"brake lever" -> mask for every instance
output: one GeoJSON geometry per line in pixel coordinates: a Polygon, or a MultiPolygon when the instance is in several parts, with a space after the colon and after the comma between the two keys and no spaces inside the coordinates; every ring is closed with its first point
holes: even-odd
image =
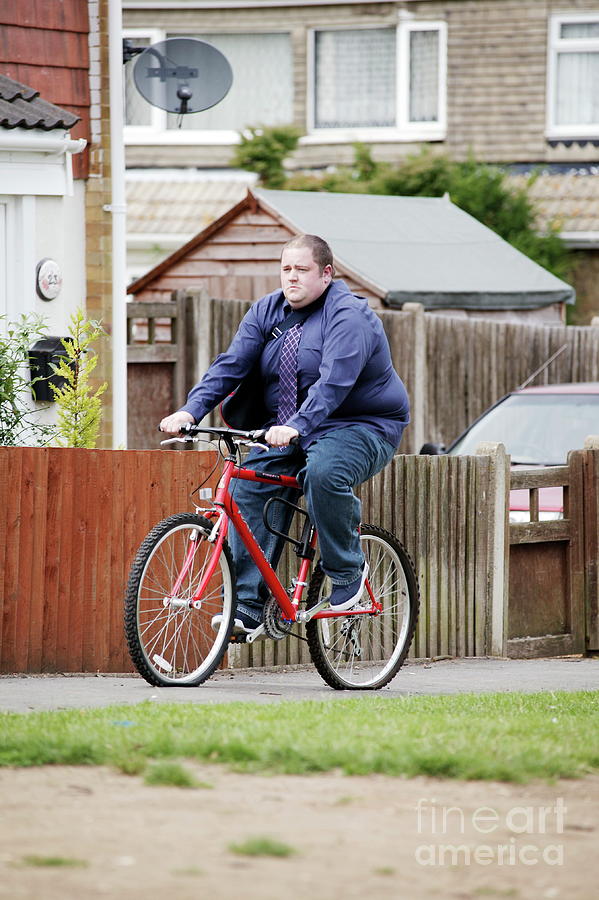
{"type": "Polygon", "coordinates": [[[189,442],[192,438],[178,437],[172,437],[174,438],[166,439],[159,442],[161,446],[178,442],[183,442],[181,443],[189,442]]]}

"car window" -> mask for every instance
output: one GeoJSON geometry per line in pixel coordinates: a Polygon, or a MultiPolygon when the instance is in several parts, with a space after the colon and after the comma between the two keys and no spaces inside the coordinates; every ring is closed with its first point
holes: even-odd
{"type": "Polygon", "coordinates": [[[599,433],[599,395],[562,394],[556,395],[522,393],[511,395],[486,414],[449,448],[449,455],[474,454],[479,443],[486,441],[504,443],[513,463],[548,465],[555,464],[565,464],[569,450],[581,448],[587,435],[599,433]]]}

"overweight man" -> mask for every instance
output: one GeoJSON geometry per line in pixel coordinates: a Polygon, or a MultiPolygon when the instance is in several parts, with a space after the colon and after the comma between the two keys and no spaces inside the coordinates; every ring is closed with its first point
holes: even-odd
{"type": "MultiPolygon", "coordinates": [[[[267,473],[296,475],[301,485],[310,517],[318,532],[322,567],[331,580],[330,607],[345,612],[358,603],[368,574],[359,540],[361,506],[352,489],[372,477],[391,461],[409,419],[409,403],[405,387],[394,368],[381,321],[363,298],[353,295],[342,280],[334,280],[333,254],[328,244],[321,237],[305,234],[294,237],[284,246],[281,258],[281,289],[262,297],[248,310],[228,350],[217,357],[199,383],[191,390],[183,408],[161,420],[160,430],[176,434],[185,423],[198,423],[239,385],[258,363],[264,391],[265,420],[255,425],[265,427],[268,450],[254,449],[245,465],[267,473]],[[285,327],[285,319],[292,317],[293,327],[285,327]]],[[[236,566],[238,602],[235,625],[236,633],[249,633],[261,623],[266,592],[261,576],[233,528],[228,535],[236,566]]],[[[276,566],[283,542],[264,526],[262,511],[267,498],[282,494],[278,486],[238,480],[234,496],[243,515],[270,562],[276,566]]],[[[270,521],[275,529],[287,531],[289,515],[283,503],[275,503],[270,521]]]]}

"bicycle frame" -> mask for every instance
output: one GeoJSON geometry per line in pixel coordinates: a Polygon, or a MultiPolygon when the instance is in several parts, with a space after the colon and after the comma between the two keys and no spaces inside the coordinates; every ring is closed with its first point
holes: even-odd
{"type": "MultiPolygon", "coordinates": [[[[216,542],[216,550],[192,600],[192,605],[201,606],[201,597],[217,566],[230,522],[236,529],[243,543],[279,606],[285,619],[294,622],[298,620],[298,609],[306,585],[312,557],[302,556],[298,574],[294,584],[293,595],[291,599],[245,521],[229,489],[232,478],[270,484],[276,483],[283,487],[302,489],[294,476],[265,474],[237,465],[234,457],[230,455],[225,457],[223,470],[216,491],[212,509],[200,510],[206,518],[216,518],[215,525],[208,540],[216,542]]],[[[371,602],[370,609],[360,608],[354,610],[341,612],[330,609],[325,610],[315,609],[302,615],[302,619],[344,617],[379,613],[383,607],[376,601],[367,579],[366,589],[371,602]]],[[[193,559],[196,546],[191,546],[179,578],[173,590],[174,595],[193,559]]],[[[317,543],[317,531],[313,526],[310,538],[310,549],[314,550],[317,543]]]]}

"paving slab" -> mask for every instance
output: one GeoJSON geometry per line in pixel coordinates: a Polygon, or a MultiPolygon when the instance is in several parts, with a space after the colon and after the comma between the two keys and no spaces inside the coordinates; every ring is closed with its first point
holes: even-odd
{"type": "MultiPolygon", "coordinates": [[[[21,675],[0,677],[0,711],[22,713],[47,710],[100,707],[119,704],[137,704],[145,701],[178,703],[277,702],[288,700],[336,701],[358,696],[359,692],[335,691],[328,687],[312,667],[282,669],[222,670],[198,688],[155,688],[135,675],[21,675]]],[[[375,694],[381,697],[398,697],[463,693],[599,690],[599,658],[569,658],[521,660],[491,658],[446,659],[432,662],[410,662],[403,667],[390,685],[375,694]]]]}

